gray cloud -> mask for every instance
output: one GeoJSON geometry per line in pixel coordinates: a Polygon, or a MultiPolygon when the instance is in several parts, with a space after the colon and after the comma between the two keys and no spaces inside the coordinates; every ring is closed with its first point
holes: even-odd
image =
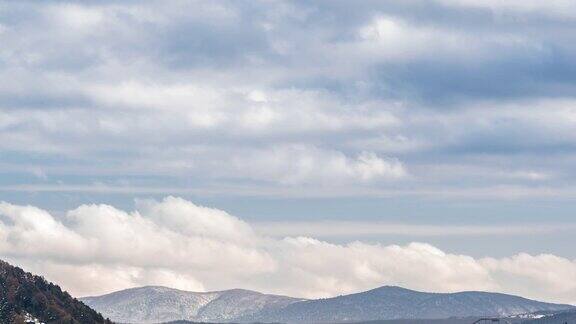
{"type": "Polygon", "coordinates": [[[57,1],[47,2],[25,1],[3,3],[0,8],[0,146],[2,169],[45,174],[36,181],[4,184],[23,187],[90,186],[95,183],[110,187],[125,180],[134,187],[154,176],[157,189],[175,187],[175,177],[226,188],[242,185],[249,192],[282,192],[313,188],[320,195],[366,192],[410,194],[453,192],[469,197],[492,188],[518,188],[523,192],[539,192],[543,186],[555,192],[565,192],[567,179],[573,179],[574,75],[574,7],[565,1],[550,1],[545,7],[535,1],[502,3],[460,0],[416,1],[317,1],[313,3],[302,1],[192,1],[57,1]],[[357,164],[361,156],[384,162],[386,172],[370,173],[357,164]]]}

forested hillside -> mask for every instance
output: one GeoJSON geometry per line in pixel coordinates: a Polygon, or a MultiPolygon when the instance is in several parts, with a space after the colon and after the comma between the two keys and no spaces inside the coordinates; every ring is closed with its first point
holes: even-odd
{"type": "Polygon", "coordinates": [[[19,324],[31,319],[35,319],[40,322],[52,324],[86,324],[111,323],[89,307],[72,297],[58,286],[47,281],[42,277],[34,275],[0,260],[0,323],[12,323],[19,324]]]}

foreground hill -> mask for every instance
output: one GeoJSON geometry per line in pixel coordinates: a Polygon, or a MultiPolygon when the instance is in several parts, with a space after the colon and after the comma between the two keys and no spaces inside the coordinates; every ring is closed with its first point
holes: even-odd
{"type": "Polygon", "coordinates": [[[540,302],[510,295],[483,292],[431,293],[420,292],[397,287],[386,286],[365,292],[325,299],[311,300],[304,300],[282,296],[268,295],[246,290],[233,290],[202,293],[190,292],[160,287],[144,287],[125,290],[98,297],[90,297],[82,299],[86,304],[119,322],[147,323],[183,320],[202,322],[270,322],[293,323],[329,323],[405,319],[444,319],[452,317],[462,318],[480,316],[506,316],[544,311],[556,311],[573,309],[573,306],[540,302]]]}
{"type": "Polygon", "coordinates": [[[191,320],[201,322],[228,322],[239,318],[254,317],[263,310],[272,310],[284,308],[288,305],[303,300],[289,297],[263,294],[253,291],[237,289],[224,291],[208,292],[192,292],[162,287],[149,286],[124,290],[97,297],[88,297],[80,299],[85,303],[101,312],[115,321],[119,322],[140,323],[154,323],[181,320],[191,320]]]}
{"type": "Polygon", "coordinates": [[[59,324],[86,324],[109,323],[99,314],[81,302],[71,297],[68,293],[63,291],[56,285],[48,282],[43,278],[24,271],[5,262],[0,260],[0,323],[22,323],[26,320],[35,320],[39,322],[59,324]]]}

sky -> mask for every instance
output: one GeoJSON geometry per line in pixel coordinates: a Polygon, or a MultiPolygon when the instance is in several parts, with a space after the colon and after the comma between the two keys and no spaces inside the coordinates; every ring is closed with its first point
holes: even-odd
{"type": "Polygon", "coordinates": [[[0,257],[47,277],[80,297],[141,285],[160,284],[182,289],[212,290],[238,287],[311,298],[333,296],[388,284],[428,291],[491,290],[558,302],[576,303],[576,220],[574,216],[576,189],[576,2],[569,0],[531,0],[197,1],[26,1],[0,1],[0,257]]]}

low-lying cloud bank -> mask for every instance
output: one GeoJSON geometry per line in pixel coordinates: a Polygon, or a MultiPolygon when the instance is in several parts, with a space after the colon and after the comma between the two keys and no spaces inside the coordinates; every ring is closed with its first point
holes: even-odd
{"type": "Polygon", "coordinates": [[[307,237],[270,238],[257,234],[249,224],[221,210],[203,207],[179,198],[168,197],[161,201],[137,201],[136,211],[126,212],[107,205],[83,205],[62,215],[55,215],[35,207],[0,203],[0,253],[4,258],[59,283],[66,289],[78,296],[103,293],[139,285],[162,285],[191,290],[212,290],[239,287],[303,297],[322,297],[353,292],[386,284],[430,291],[486,290],[517,294],[537,299],[559,302],[576,303],[576,261],[552,255],[531,255],[523,253],[506,258],[480,258],[446,253],[426,243],[412,243],[404,246],[371,244],[356,241],[342,245],[330,243],[307,237]]]}

